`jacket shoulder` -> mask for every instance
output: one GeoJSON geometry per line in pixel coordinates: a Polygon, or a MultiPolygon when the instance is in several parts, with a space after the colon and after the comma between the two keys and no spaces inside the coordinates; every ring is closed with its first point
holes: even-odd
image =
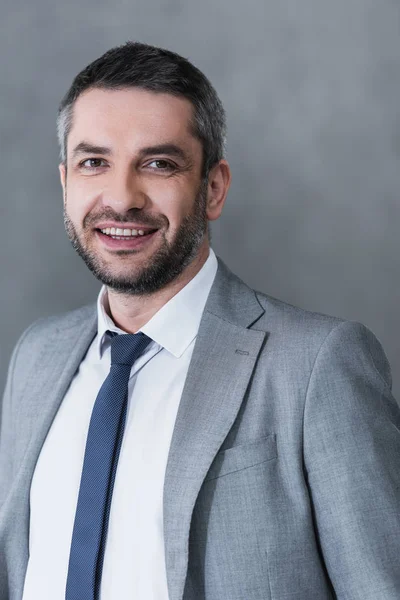
{"type": "Polygon", "coordinates": [[[319,332],[321,334],[328,333],[333,329],[342,323],[346,322],[346,319],[330,315],[324,313],[307,310],[271,296],[257,290],[253,290],[258,300],[264,311],[261,322],[265,324],[268,329],[278,329],[295,332],[298,331],[302,333],[309,331],[319,332]]]}
{"type": "Polygon", "coordinates": [[[30,325],[23,333],[21,337],[31,334],[37,335],[49,333],[54,330],[66,329],[73,327],[82,323],[93,317],[96,311],[96,303],[92,303],[72,310],[46,317],[39,318],[30,325]]]}
{"type": "Polygon", "coordinates": [[[287,357],[291,356],[296,357],[302,356],[309,364],[313,364],[318,356],[324,351],[333,356],[339,353],[349,359],[353,356],[362,355],[369,357],[385,383],[391,387],[392,383],[391,367],[381,342],[371,330],[361,322],[340,318],[322,313],[309,311],[290,304],[258,291],[254,291],[265,312],[255,327],[269,332],[271,344],[287,357]]]}
{"type": "Polygon", "coordinates": [[[26,328],[20,336],[14,348],[11,363],[16,359],[18,354],[18,360],[28,360],[36,355],[36,353],[51,335],[56,332],[66,330],[83,324],[96,317],[96,304],[92,303],[76,309],[62,313],[46,317],[39,318],[26,328]]]}

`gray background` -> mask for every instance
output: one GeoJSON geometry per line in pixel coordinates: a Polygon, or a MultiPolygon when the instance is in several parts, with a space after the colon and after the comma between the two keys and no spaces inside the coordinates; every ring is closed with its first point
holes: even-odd
{"type": "Polygon", "coordinates": [[[100,286],[71,248],[63,230],[61,189],[58,180],[55,120],[58,102],[77,72],[109,48],[132,39],[167,47],[189,58],[210,77],[226,107],[229,127],[228,155],[233,171],[233,185],[221,219],[213,227],[213,248],[235,272],[253,287],[302,307],[363,322],[374,331],[383,344],[393,368],[395,394],[400,397],[400,353],[398,307],[400,297],[399,262],[400,118],[400,9],[396,0],[248,0],[244,2],[221,0],[147,2],[90,0],[63,3],[52,0],[19,1],[1,5],[0,68],[1,279],[0,389],[4,387],[5,373],[12,348],[23,329],[37,317],[64,311],[94,300],[100,286]]]}

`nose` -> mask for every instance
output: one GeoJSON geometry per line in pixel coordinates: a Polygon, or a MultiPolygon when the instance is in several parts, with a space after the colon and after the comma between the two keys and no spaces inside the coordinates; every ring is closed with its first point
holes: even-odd
{"type": "Polygon", "coordinates": [[[137,174],[133,172],[132,167],[123,170],[121,169],[115,170],[111,177],[109,178],[107,186],[103,193],[103,205],[110,207],[116,212],[122,214],[133,208],[142,208],[146,205],[147,198],[141,185],[137,174]]]}

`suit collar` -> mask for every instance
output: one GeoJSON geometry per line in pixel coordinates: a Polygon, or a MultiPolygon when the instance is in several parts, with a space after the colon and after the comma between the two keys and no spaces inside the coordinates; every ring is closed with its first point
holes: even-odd
{"type": "Polygon", "coordinates": [[[242,327],[247,328],[254,324],[265,312],[258,300],[255,292],[236,275],[230,270],[220,257],[217,257],[218,263],[218,270],[205,307],[205,311],[233,324],[242,327]]]}

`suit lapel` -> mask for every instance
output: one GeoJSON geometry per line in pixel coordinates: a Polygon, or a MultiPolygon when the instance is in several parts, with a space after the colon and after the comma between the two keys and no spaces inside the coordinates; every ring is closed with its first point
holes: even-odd
{"type": "Polygon", "coordinates": [[[219,266],[201,321],[177,416],[169,453],[164,489],[164,528],[167,575],[170,600],[181,600],[183,593],[188,563],[188,545],[190,524],[193,510],[199,490],[215,456],[233,424],[237,415],[265,337],[265,332],[247,329],[265,312],[257,301],[255,294],[218,259],[219,266]]]}
{"type": "Polygon", "coordinates": [[[28,381],[24,395],[20,403],[22,413],[20,421],[25,430],[20,432],[21,438],[29,441],[24,452],[23,464],[25,476],[29,474],[25,481],[30,485],[32,475],[41,449],[49,429],[69,385],[96,333],[97,327],[97,317],[95,307],[89,313],[84,311],[82,317],[72,324],[58,328],[49,335],[35,364],[35,370],[28,381]]]}

